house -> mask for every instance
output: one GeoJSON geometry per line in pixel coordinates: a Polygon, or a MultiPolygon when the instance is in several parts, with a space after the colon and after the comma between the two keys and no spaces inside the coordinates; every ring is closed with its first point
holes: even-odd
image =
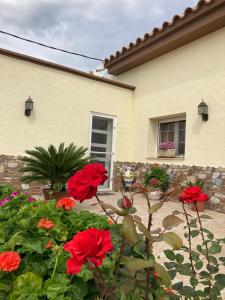
{"type": "MultiPolygon", "coordinates": [[[[196,176],[205,181],[210,192],[212,204],[225,203],[225,35],[225,0],[200,0],[195,8],[187,8],[182,16],[175,15],[171,22],[165,22],[162,27],[153,29],[152,33],[148,33],[109,57],[104,63],[110,74],[114,75],[116,80],[102,78],[76,70],[2,49],[0,51],[0,106],[2,114],[0,132],[2,142],[0,147],[0,182],[8,181],[17,182],[18,176],[15,172],[18,166],[17,156],[23,154],[25,149],[30,149],[37,145],[46,146],[50,143],[57,144],[62,141],[88,146],[92,155],[104,164],[110,175],[120,176],[126,166],[132,166],[141,177],[151,164],[158,163],[166,167],[171,179],[180,178],[181,183],[188,180],[193,181],[196,176]],[[163,157],[159,153],[158,149],[161,142],[174,142],[176,150],[175,156],[163,157]],[[34,100],[34,109],[29,117],[24,116],[24,103],[29,95],[34,100]],[[204,100],[206,112],[202,115],[198,115],[198,106],[204,100]]],[[[111,179],[104,188],[112,188],[111,179]]],[[[219,206],[219,210],[225,210],[225,206],[219,206]]]]}

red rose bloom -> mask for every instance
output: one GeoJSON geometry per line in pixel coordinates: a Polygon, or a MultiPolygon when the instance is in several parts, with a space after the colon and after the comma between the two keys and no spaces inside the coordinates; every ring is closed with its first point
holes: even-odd
{"type": "Polygon", "coordinates": [[[83,265],[89,261],[96,266],[101,266],[105,257],[107,252],[111,251],[114,249],[111,238],[109,230],[99,230],[95,228],[91,228],[76,234],[71,241],[67,242],[64,246],[64,250],[71,253],[72,257],[67,260],[67,274],[78,274],[81,270],[83,265]]]}
{"type": "Polygon", "coordinates": [[[81,202],[82,202],[86,199],[90,199],[97,193],[97,189],[99,185],[103,184],[107,179],[108,178],[106,175],[107,172],[101,163],[95,163],[91,164],[85,165],[85,167],[81,170],[74,174],[69,180],[67,184],[68,190],[68,195],[81,202]]]}
{"type": "Polygon", "coordinates": [[[182,193],[179,198],[179,201],[185,203],[189,203],[200,202],[207,201],[209,198],[207,194],[203,194],[201,188],[198,186],[189,186],[191,187],[187,187],[182,193]]]}
{"type": "Polygon", "coordinates": [[[56,207],[59,208],[64,208],[65,210],[69,210],[73,208],[75,205],[75,201],[73,199],[69,198],[61,198],[63,199],[59,199],[57,202],[56,207]]]}
{"type": "Polygon", "coordinates": [[[18,269],[20,264],[21,259],[18,253],[13,251],[11,252],[4,252],[0,253],[0,270],[6,272],[10,272],[18,269]]]}
{"type": "Polygon", "coordinates": [[[53,228],[55,225],[53,221],[46,219],[42,218],[42,220],[41,218],[38,224],[38,227],[42,228],[49,229],[53,228]]]}

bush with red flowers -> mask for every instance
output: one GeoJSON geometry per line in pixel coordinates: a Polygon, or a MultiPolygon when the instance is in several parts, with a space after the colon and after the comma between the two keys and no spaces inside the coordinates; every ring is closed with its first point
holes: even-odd
{"type": "MultiPolygon", "coordinates": [[[[94,228],[109,235],[108,230],[114,227],[109,225],[106,217],[100,216],[86,211],[78,212],[74,209],[75,200],[67,198],[56,201],[52,200],[47,203],[40,201],[31,202],[27,201],[30,195],[16,195],[14,198],[0,207],[0,300],[34,299],[41,300],[65,299],[66,300],[91,299],[100,294],[94,284],[93,277],[88,269],[84,267],[78,276],[72,276],[67,274],[66,262],[70,258],[70,254],[64,250],[64,245],[72,240],[76,233],[81,232],[81,233],[90,228],[94,228]]],[[[97,237],[98,251],[94,256],[100,264],[109,251],[101,252],[101,245],[107,241],[107,237],[102,238],[100,233],[99,239],[97,237]]]]}
{"type": "Polygon", "coordinates": [[[204,226],[204,220],[211,217],[199,213],[197,206],[193,216],[188,212],[189,204],[208,200],[208,196],[198,187],[194,186],[184,189],[179,198],[182,211],[177,210],[163,219],[161,228],[154,228],[155,214],[165,205],[170,205],[168,201],[172,191],[163,193],[162,199],[153,204],[149,197],[149,192],[141,183],[131,186],[130,193],[122,192],[122,197],[117,201],[117,206],[101,201],[96,194],[98,188],[107,178],[106,170],[99,164],[89,164],[70,178],[68,184],[69,198],[64,198],[57,201],[52,200],[46,203],[41,201],[28,202],[17,195],[12,199],[4,203],[0,208],[0,300],[21,300],[25,299],[38,300],[161,300],[195,299],[214,300],[221,299],[221,293],[225,285],[225,274],[219,271],[225,264],[225,258],[220,255],[225,239],[216,237],[204,226]],[[81,202],[89,199],[94,196],[107,216],[100,216],[86,211],[76,212],[75,199],[81,202]],[[136,196],[140,197],[141,192],[142,202],[146,201],[147,226],[142,220],[135,207],[136,196]],[[167,261],[158,260],[160,253],[154,253],[154,244],[162,241],[168,244],[170,248],[164,251],[167,261]],[[172,230],[186,221],[184,237],[188,239],[186,245],[178,233],[172,230]],[[202,240],[194,249],[192,241],[197,237],[202,240]],[[180,282],[177,275],[187,277],[180,282]]]}

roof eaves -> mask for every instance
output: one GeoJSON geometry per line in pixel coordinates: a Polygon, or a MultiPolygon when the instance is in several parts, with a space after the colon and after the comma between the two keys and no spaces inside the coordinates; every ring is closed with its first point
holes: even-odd
{"type": "Polygon", "coordinates": [[[48,61],[37,58],[19,53],[1,48],[0,49],[0,54],[11,57],[21,60],[27,61],[35,64],[54,69],[61,71],[70,73],[74,75],[80,76],[88,79],[97,81],[116,86],[134,91],[136,87],[131,85],[125,84],[121,82],[112,80],[112,79],[105,78],[90,74],[86,72],[78,70],[73,68],[58,64],[48,61]]]}

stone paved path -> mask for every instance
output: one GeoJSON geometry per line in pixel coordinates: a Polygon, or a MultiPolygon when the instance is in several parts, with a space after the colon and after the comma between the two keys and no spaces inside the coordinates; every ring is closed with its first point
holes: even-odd
{"type": "MultiPolygon", "coordinates": [[[[212,211],[207,210],[203,213],[213,217],[209,220],[203,220],[204,227],[209,229],[210,231],[214,233],[215,237],[221,238],[225,238],[225,215],[212,211]]],[[[163,218],[170,214],[175,210],[182,210],[181,204],[178,202],[174,202],[171,201],[164,203],[163,207],[154,215],[153,224],[152,230],[162,226],[162,222],[163,218]]],[[[137,213],[142,219],[143,223],[147,225],[147,213],[146,215],[147,207],[146,201],[142,195],[138,195],[135,200],[134,205],[137,209],[137,213]]],[[[82,203],[77,205],[77,209],[88,210],[99,213],[103,213],[99,205],[92,205],[97,202],[94,198],[93,200],[88,200],[82,203]]],[[[112,193],[108,195],[99,195],[99,199],[114,206],[116,206],[117,200],[121,197],[119,193],[112,193]]],[[[155,244],[154,251],[159,256],[161,261],[166,260],[163,250],[169,248],[168,245],[163,242],[155,244]]],[[[182,237],[184,233],[183,224],[171,230],[175,232],[182,237]]],[[[199,240],[198,237],[193,240],[193,247],[197,244],[199,240]]],[[[225,246],[224,244],[222,252],[219,256],[225,256],[225,246]]],[[[196,213],[187,208],[188,213],[194,216],[196,213]]],[[[220,271],[225,274],[225,267],[220,271]]],[[[179,279],[186,280],[182,275],[179,279]]],[[[223,298],[225,300],[225,291],[224,289],[223,298]]],[[[156,203],[158,201],[152,201],[152,204],[156,203]]],[[[178,216],[182,218],[181,214],[178,216]]]]}

